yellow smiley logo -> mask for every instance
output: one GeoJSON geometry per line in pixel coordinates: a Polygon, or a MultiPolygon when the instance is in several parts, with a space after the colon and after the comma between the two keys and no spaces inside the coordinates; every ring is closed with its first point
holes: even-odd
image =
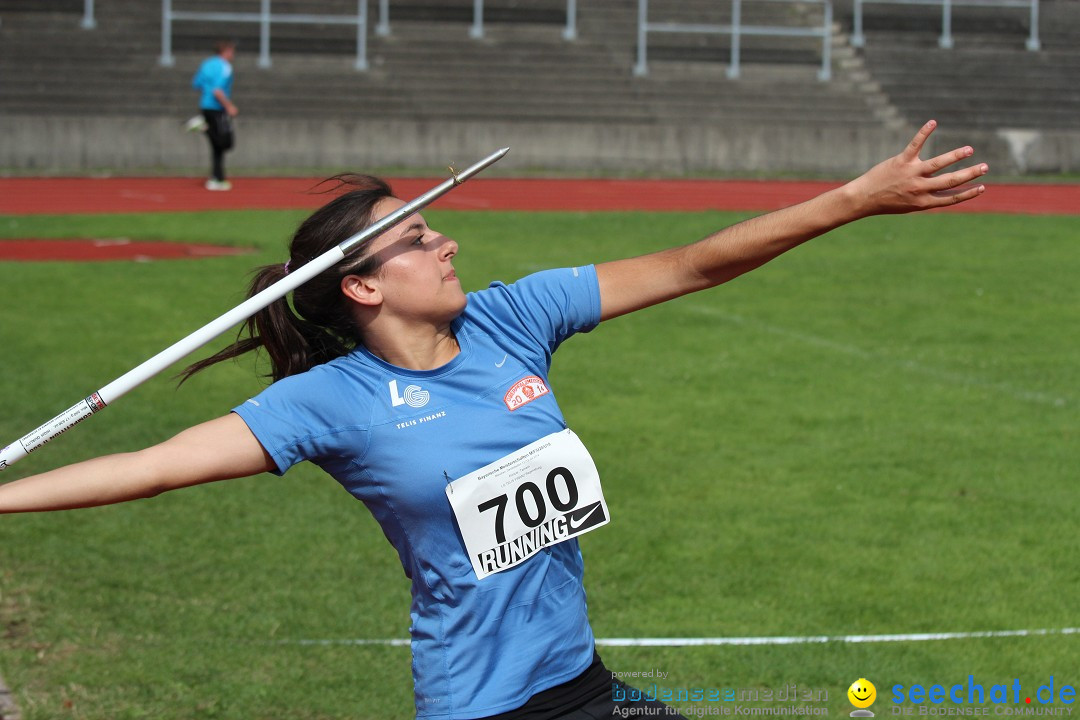
{"type": "Polygon", "coordinates": [[[872,705],[876,699],[876,688],[872,683],[864,678],[860,678],[849,687],[847,692],[849,700],[854,707],[859,708],[866,708],[872,705]]]}

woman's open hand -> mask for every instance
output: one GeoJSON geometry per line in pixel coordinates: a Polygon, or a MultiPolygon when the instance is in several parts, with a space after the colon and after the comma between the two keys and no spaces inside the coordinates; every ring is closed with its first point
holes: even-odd
{"type": "Polygon", "coordinates": [[[932,120],[923,125],[901,153],[880,163],[847,185],[847,189],[856,201],[859,216],[904,213],[954,205],[973,199],[985,191],[985,185],[971,183],[988,172],[988,166],[984,163],[940,174],[940,171],[972,156],[973,148],[965,146],[927,160],[921,160],[919,156],[927,140],[937,126],[936,121],[932,120]]]}

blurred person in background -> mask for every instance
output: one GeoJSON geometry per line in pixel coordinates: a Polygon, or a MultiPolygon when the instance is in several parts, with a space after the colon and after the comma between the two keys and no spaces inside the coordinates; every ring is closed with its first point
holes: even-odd
{"type": "Polygon", "coordinates": [[[204,60],[192,80],[192,85],[200,94],[199,104],[200,114],[189,119],[185,126],[188,131],[195,132],[204,131],[210,144],[212,158],[211,177],[204,183],[207,190],[226,191],[231,189],[231,183],[225,178],[224,155],[234,147],[234,129],[232,120],[238,113],[238,109],[231,99],[233,76],[232,61],[235,55],[236,43],[230,39],[216,42],[214,55],[204,60]]]}

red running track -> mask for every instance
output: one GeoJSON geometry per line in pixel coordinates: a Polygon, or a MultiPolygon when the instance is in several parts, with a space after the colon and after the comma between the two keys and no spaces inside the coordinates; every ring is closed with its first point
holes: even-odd
{"type": "MultiPolygon", "coordinates": [[[[441,198],[433,207],[461,210],[548,210],[593,211],[616,210],[683,211],[710,210],[767,211],[798,203],[839,185],[834,182],[774,181],[594,179],[528,179],[476,178],[441,198]]],[[[186,178],[0,178],[0,214],[20,215],[43,214],[211,210],[220,209],[309,209],[325,203],[330,195],[310,192],[319,180],[308,178],[241,178],[235,180],[232,192],[206,192],[201,180],[186,178]]],[[[995,185],[989,177],[985,195],[948,211],[1029,214],[1080,214],[1080,185],[1009,184],[995,185]]],[[[406,199],[419,195],[445,178],[392,180],[396,194],[406,199]]]]}
{"type": "MultiPolygon", "coordinates": [[[[768,211],[798,203],[839,185],[830,182],[697,180],[553,179],[477,179],[462,185],[436,202],[434,207],[459,210],[515,210],[612,211],[621,210],[692,211],[703,210],[768,211]]],[[[235,180],[232,192],[205,191],[200,180],[181,178],[34,178],[0,179],[0,215],[224,210],[229,209],[314,209],[333,195],[313,192],[319,180],[307,178],[252,178],[235,180]]],[[[88,239],[80,241],[32,240],[0,241],[0,260],[27,261],[56,260],[90,261],[131,259],[140,260],[201,257],[222,252],[212,248],[88,239]]],[[[1077,214],[1080,210],[1080,185],[989,185],[985,195],[948,211],[1041,214],[1077,214]]],[[[442,180],[409,178],[392,180],[396,194],[406,199],[418,196],[442,180]]]]}

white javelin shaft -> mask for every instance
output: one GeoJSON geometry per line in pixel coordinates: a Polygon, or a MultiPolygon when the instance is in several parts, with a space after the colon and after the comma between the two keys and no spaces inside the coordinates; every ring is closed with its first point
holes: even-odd
{"type": "Polygon", "coordinates": [[[460,172],[311,261],[291,272],[280,280],[131,370],[25,436],[0,451],[0,472],[93,414],[203,345],[342,260],[350,250],[366,240],[376,236],[423,208],[447,192],[503,157],[510,148],[503,148],[460,172]]]}

